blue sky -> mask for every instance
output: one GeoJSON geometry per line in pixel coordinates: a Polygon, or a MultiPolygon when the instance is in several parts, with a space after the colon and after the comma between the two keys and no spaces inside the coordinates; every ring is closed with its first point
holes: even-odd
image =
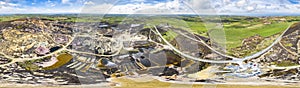
{"type": "Polygon", "coordinates": [[[300,0],[0,0],[0,14],[19,14],[42,13],[96,13],[101,14],[105,13],[118,14],[196,14],[194,13],[203,14],[272,14],[276,14],[280,13],[285,14],[300,14],[300,0]]]}

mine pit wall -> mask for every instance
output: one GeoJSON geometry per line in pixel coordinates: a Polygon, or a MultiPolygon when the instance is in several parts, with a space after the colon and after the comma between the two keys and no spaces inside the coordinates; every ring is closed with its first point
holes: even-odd
{"type": "Polygon", "coordinates": [[[299,56],[300,53],[300,40],[298,40],[297,45],[297,52],[299,56]]]}

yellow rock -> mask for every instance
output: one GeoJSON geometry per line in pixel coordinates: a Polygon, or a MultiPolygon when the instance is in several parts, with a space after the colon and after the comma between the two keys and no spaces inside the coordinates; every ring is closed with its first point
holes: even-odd
{"type": "Polygon", "coordinates": [[[55,69],[60,67],[61,66],[62,66],[70,61],[73,57],[72,55],[67,53],[62,53],[64,54],[59,54],[61,55],[57,56],[57,60],[59,60],[54,64],[48,67],[43,68],[46,70],[48,70],[55,69]]]}
{"type": "Polygon", "coordinates": [[[215,66],[210,66],[205,69],[193,74],[188,75],[188,77],[192,78],[201,79],[207,79],[215,77],[215,72],[213,71],[217,70],[217,67],[215,66]]]}

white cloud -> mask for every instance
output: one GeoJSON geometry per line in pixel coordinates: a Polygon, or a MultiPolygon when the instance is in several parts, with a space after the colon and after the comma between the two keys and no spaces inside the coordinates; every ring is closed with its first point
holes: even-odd
{"type": "MultiPolygon", "coordinates": [[[[12,4],[12,3],[10,4],[6,2],[2,2],[0,1],[1,8],[0,9],[0,14],[21,14],[28,13],[26,14],[31,13],[77,13],[79,12],[78,8],[49,8],[43,7],[45,8],[28,7],[29,6],[17,7],[21,5],[17,4],[12,4]]],[[[53,5],[52,6],[56,4],[52,4],[49,6],[53,5]]]]}
{"type": "Polygon", "coordinates": [[[0,1],[0,13],[4,13],[18,10],[22,10],[22,8],[16,7],[20,5],[18,4],[10,3],[8,2],[0,1]]]}
{"type": "Polygon", "coordinates": [[[7,3],[6,2],[0,1],[1,6],[2,5],[7,3]]]}
{"type": "Polygon", "coordinates": [[[69,0],[61,0],[63,4],[68,4],[69,2],[69,0]]]}
{"type": "Polygon", "coordinates": [[[79,13],[79,10],[77,9],[68,9],[70,8],[66,9],[57,9],[41,8],[25,8],[27,9],[23,8],[16,8],[6,7],[2,9],[0,9],[0,14],[25,14],[23,13],[29,14],[33,14],[38,13],[36,14],[50,13],[48,14],[55,13],[79,13]]]}
{"type": "Polygon", "coordinates": [[[255,13],[261,14],[272,13],[300,13],[299,4],[293,4],[287,0],[213,0],[212,6],[213,5],[217,2],[221,3],[219,7],[214,9],[219,13],[229,13],[227,14],[234,13],[248,14],[255,13]]]}
{"type": "MultiPolygon", "coordinates": [[[[103,14],[107,13],[114,14],[195,14],[194,11],[200,14],[221,14],[226,13],[224,14],[237,13],[300,13],[300,4],[292,4],[285,0],[176,0],[164,2],[146,3],[144,4],[145,0],[130,0],[133,1],[137,1],[136,3],[132,3],[119,5],[115,5],[117,0],[76,0],[83,5],[83,7],[77,6],[79,7],[72,7],[72,6],[61,8],[53,8],[59,4],[50,1],[46,2],[46,7],[42,8],[28,7],[23,7],[18,4],[11,3],[0,1],[0,13],[92,13],[103,14]]],[[[66,4],[71,3],[70,0],[62,0],[61,3],[66,4]]]]}
{"type": "MultiPolygon", "coordinates": [[[[22,14],[27,13],[25,14],[32,13],[79,13],[80,11],[80,6],[78,7],[70,7],[72,6],[61,8],[55,6],[58,6],[58,4],[53,2],[49,0],[45,2],[44,1],[45,6],[41,7],[38,7],[28,6],[16,3],[12,3],[8,2],[0,1],[0,14],[22,14]]],[[[31,4],[37,4],[33,2],[32,2],[31,4]]]]}
{"type": "Polygon", "coordinates": [[[49,6],[53,7],[57,5],[56,4],[52,4],[49,6]]]}
{"type": "Polygon", "coordinates": [[[237,2],[236,3],[236,7],[240,7],[238,8],[243,7],[247,4],[247,1],[245,0],[241,0],[237,2]]]}
{"type": "Polygon", "coordinates": [[[84,7],[82,7],[82,10],[81,8],[80,13],[105,13],[112,7],[114,6],[112,4],[108,4],[104,3],[106,4],[94,5],[84,5],[84,7]]]}
{"type": "MultiPolygon", "coordinates": [[[[166,2],[161,2],[153,4],[145,3],[134,3],[119,5],[113,5],[113,3],[108,4],[108,3],[103,4],[99,4],[95,3],[94,5],[86,5],[82,10],[83,13],[96,13],[101,14],[105,13],[114,14],[173,14],[177,13],[184,14],[182,13],[187,14],[192,12],[190,9],[189,12],[187,6],[184,6],[183,3],[182,4],[180,0],[176,0],[172,1],[166,2]]],[[[137,0],[140,1],[144,1],[142,0],[137,0]]]]}
{"type": "Polygon", "coordinates": [[[8,6],[13,7],[18,6],[20,5],[12,3],[1,1],[0,2],[0,6],[8,6]]]}
{"type": "Polygon", "coordinates": [[[192,9],[199,14],[217,14],[217,12],[215,8],[216,7],[221,7],[223,2],[216,2],[212,0],[189,0],[185,3],[191,7],[191,9],[192,9]]]}
{"type": "Polygon", "coordinates": [[[94,5],[95,3],[91,1],[88,1],[84,2],[84,5],[94,5]]]}

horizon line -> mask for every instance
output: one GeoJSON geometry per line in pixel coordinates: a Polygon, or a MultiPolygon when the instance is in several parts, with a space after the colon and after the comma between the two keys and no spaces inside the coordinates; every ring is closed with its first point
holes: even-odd
{"type": "Polygon", "coordinates": [[[217,16],[300,16],[300,13],[287,13],[289,14],[283,13],[218,13],[214,14],[210,13],[194,14],[188,13],[177,13],[167,14],[169,13],[162,14],[158,14],[142,13],[132,13],[134,14],[126,13],[110,13],[106,14],[102,13],[85,13],[71,12],[67,12],[65,13],[0,13],[0,16],[9,15],[65,15],[72,14],[81,15],[79,14],[86,15],[197,15],[202,16],[200,15],[217,16]]]}

